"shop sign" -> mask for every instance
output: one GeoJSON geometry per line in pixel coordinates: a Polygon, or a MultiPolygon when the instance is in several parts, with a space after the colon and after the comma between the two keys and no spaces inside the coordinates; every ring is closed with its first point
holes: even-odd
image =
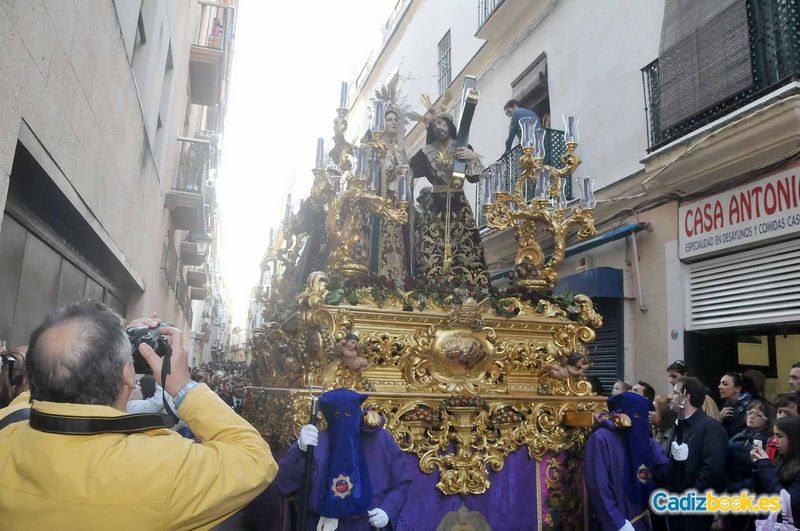
{"type": "Polygon", "coordinates": [[[693,258],[726,249],[738,247],[779,237],[800,233],[800,165],[721,193],[682,205],[679,209],[679,255],[681,259],[693,258]]]}

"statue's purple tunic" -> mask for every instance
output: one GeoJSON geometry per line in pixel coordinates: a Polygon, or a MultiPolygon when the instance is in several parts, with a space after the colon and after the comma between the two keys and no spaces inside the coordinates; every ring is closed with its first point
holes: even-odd
{"type": "MultiPolygon", "coordinates": [[[[370,508],[382,508],[389,517],[389,526],[395,525],[406,499],[411,480],[401,451],[391,435],[381,427],[369,428],[362,424],[362,442],[373,491],[373,499],[370,508]]],[[[296,441],[279,462],[279,472],[275,482],[279,490],[286,496],[298,496],[302,488],[306,452],[299,451],[296,441]]],[[[312,476],[312,484],[306,531],[315,531],[319,519],[318,504],[320,490],[331,486],[321,484],[325,480],[322,476],[328,465],[328,433],[320,430],[318,445],[314,450],[314,466],[312,476]]],[[[365,514],[363,517],[352,519],[340,519],[337,531],[371,531],[368,518],[365,514]]]]}
{"type": "MultiPolygon", "coordinates": [[[[626,494],[625,483],[630,479],[625,477],[626,446],[624,433],[615,427],[613,421],[605,420],[599,428],[588,439],[585,452],[585,475],[587,492],[591,510],[590,521],[591,530],[618,531],[624,524],[626,519],[631,520],[647,508],[646,505],[640,506],[630,500],[626,494]]],[[[651,471],[658,483],[667,475],[669,467],[669,461],[662,448],[656,441],[651,438],[648,441],[654,456],[655,470],[651,471]]],[[[651,528],[648,520],[644,518],[633,524],[635,529],[641,531],[649,531],[651,528]]]]}

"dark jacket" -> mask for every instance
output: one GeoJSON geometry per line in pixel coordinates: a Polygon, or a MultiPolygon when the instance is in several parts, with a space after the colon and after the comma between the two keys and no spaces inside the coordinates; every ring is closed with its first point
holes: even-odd
{"type": "Polygon", "coordinates": [[[728,443],[727,460],[728,482],[727,491],[733,493],[745,489],[754,493],[757,489],[757,483],[750,452],[753,448],[755,439],[761,441],[762,448],[766,448],[770,434],[766,431],[756,432],[746,429],[733,436],[728,443]]]}
{"type": "MultiPolygon", "coordinates": [[[[745,392],[739,395],[739,397],[735,405],[735,412],[733,416],[724,418],[722,420],[722,424],[725,428],[729,438],[746,429],[746,413],[747,407],[752,400],[750,394],[745,392]]],[[[723,402],[721,408],[731,405],[726,402],[723,402]]]]}
{"type": "Polygon", "coordinates": [[[791,497],[791,508],[795,526],[800,525],[800,475],[795,475],[788,484],[782,484],[778,478],[778,467],[768,459],[760,459],[756,462],[757,468],[757,472],[762,486],[766,493],[777,495],[781,489],[787,490],[791,497]]]}
{"type": "Polygon", "coordinates": [[[686,443],[689,449],[688,457],[685,461],[679,462],[670,457],[672,468],[670,482],[670,491],[675,492],[682,492],[693,487],[702,493],[707,489],[723,490],[726,484],[726,454],[728,439],[725,430],[720,423],[708,416],[701,410],[697,410],[687,419],[680,421],[670,442],[686,443]]]}
{"type": "Polygon", "coordinates": [[[533,111],[519,107],[512,114],[509,129],[509,133],[505,145],[506,152],[511,150],[515,137],[520,136],[521,138],[521,132],[519,124],[519,120],[524,117],[533,117],[538,124],[539,122],[538,115],[533,111]]]}

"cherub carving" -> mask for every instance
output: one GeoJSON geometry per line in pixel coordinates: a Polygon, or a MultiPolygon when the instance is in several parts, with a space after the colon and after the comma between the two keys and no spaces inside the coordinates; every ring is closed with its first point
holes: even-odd
{"type": "Polygon", "coordinates": [[[591,365],[587,359],[581,354],[577,352],[573,352],[568,356],[559,356],[559,364],[546,364],[543,368],[548,371],[551,376],[557,379],[564,380],[584,375],[586,371],[591,365]]]}
{"type": "Polygon", "coordinates": [[[358,352],[359,344],[359,338],[356,334],[349,332],[342,341],[338,342],[328,354],[331,357],[339,358],[348,370],[359,373],[366,370],[372,366],[364,357],[360,356],[358,352]]]}

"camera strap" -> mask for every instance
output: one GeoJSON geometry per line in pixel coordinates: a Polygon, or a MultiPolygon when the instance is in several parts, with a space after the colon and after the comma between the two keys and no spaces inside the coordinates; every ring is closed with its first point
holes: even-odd
{"type": "Polygon", "coordinates": [[[28,420],[30,415],[30,408],[23,408],[19,409],[0,419],[0,430],[11,424],[25,420],[28,420]]]}
{"type": "Polygon", "coordinates": [[[31,427],[42,432],[73,435],[89,435],[105,433],[136,433],[159,428],[167,428],[165,421],[160,414],[132,414],[113,417],[94,417],[55,415],[31,409],[29,422],[31,427]]]}
{"type": "Polygon", "coordinates": [[[171,354],[165,354],[162,360],[161,376],[162,400],[164,410],[171,421],[172,426],[180,420],[169,404],[166,398],[166,381],[167,375],[169,375],[171,371],[171,354]]]}

